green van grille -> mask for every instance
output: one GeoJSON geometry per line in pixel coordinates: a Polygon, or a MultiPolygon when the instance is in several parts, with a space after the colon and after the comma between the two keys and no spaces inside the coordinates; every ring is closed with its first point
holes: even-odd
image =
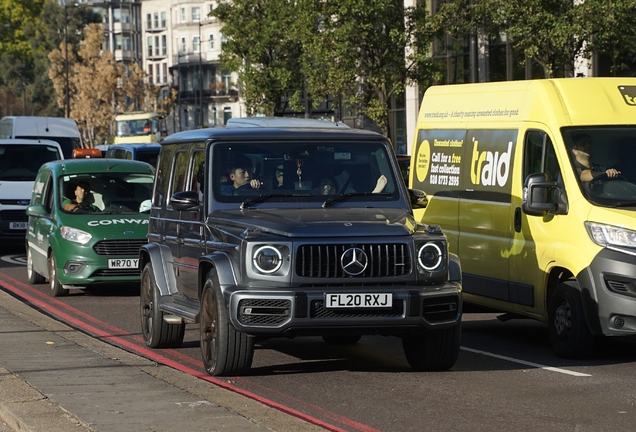
{"type": "Polygon", "coordinates": [[[137,239],[125,240],[120,239],[116,240],[104,240],[96,243],[93,248],[98,255],[107,255],[130,256],[132,255],[137,256],[141,247],[147,243],[147,239],[137,239]]]}

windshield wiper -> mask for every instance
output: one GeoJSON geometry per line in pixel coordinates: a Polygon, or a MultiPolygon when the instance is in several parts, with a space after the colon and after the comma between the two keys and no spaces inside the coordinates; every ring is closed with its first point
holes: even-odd
{"type": "Polygon", "coordinates": [[[329,207],[331,204],[356,196],[392,196],[392,193],[383,193],[363,192],[359,193],[354,192],[350,193],[347,193],[327,200],[323,202],[322,207],[325,208],[329,207]]]}
{"type": "Polygon", "coordinates": [[[307,197],[311,197],[314,195],[305,193],[306,194],[267,194],[261,195],[255,198],[246,200],[241,203],[240,208],[243,209],[247,208],[251,205],[256,203],[265,201],[271,198],[288,198],[307,197]]]}
{"type": "Polygon", "coordinates": [[[626,202],[620,202],[615,204],[614,208],[625,207],[631,207],[636,206],[636,201],[630,201],[626,202]]]}

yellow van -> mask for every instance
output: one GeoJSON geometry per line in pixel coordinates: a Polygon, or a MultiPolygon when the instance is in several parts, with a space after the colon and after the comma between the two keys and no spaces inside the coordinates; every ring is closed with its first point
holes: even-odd
{"type": "Polygon", "coordinates": [[[462,260],[464,303],[506,313],[502,319],[520,316],[533,318],[548,324],[551,343],[557,355],[567,358],[581,358],[591,354],[597,336],[636,336],[636,78],[571,78],[440,86],[429,87],[423,98],[414,141],[409,183],[411,188],[424,190],[430,200],[426,208],[415,210],[417,220],[440,225],[448,238],[450,250],[462,260]]]}

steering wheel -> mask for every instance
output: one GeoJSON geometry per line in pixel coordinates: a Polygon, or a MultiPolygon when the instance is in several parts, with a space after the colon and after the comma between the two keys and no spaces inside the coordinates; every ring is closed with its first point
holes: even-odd
{"type": "Polygon", "coordinates": [[[589,183],[590,189],[598,193],[603,193],[604,185],[608,182],[619,180],[622,181],[628,181],[624,176],[620,174],[614,177],[608,177],[607,173],[603,173],[593,178],[589,183]]]}
{"type": "Polygon", "coordinates": [[[255,189],[248,183],[239,187],[234,190],[233,195],[252,195],[254,191],[260,190],[259,189],[255,189]]]}

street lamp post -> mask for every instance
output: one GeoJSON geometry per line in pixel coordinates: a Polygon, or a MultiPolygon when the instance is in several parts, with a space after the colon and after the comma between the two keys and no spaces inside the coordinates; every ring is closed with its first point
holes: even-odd
{"type": "Polygon", "coordinates": [[[65,0],[64,5],[64,40],[65,62],[65,117],[69,117],[70,113],[69,94],[69,75],[68,52],[68,44],[67,11],[67,5],[65,0]]]}

